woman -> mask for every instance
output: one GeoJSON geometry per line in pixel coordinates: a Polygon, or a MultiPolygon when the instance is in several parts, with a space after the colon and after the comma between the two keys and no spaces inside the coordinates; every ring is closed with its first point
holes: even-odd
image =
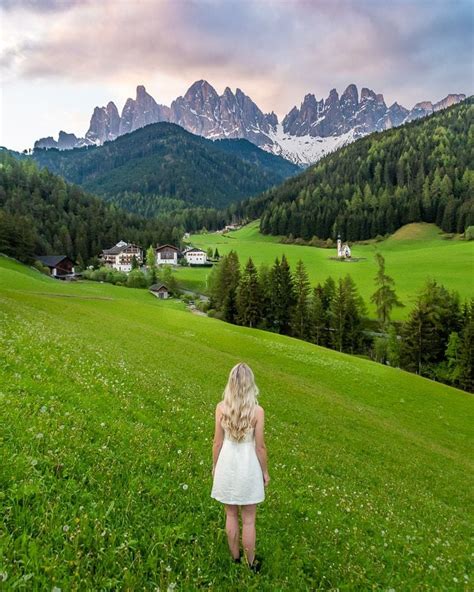
{"type": "Polygon", "coordinates": [[[226,529],[230,551],[235,562],[241,563],[239,544],[239,506],[242,514],[242,540],[246,562],[255,573],[260,570],[261,560],[255,557],[255,545],[256,535],[255,524],[257,504],[263,501],[265,497],[264,489],[268,484],[270,479],[267,467],[267,457],[264,439],[264,409],[257,403],[258,388],[255,383],[252,370],[244,363],[239,363],[231,370],[222,401],[216,406],[215,417],[215,431],[213,449],[213,483],[211,497],[225,504],[226,516],[226,529]]]}

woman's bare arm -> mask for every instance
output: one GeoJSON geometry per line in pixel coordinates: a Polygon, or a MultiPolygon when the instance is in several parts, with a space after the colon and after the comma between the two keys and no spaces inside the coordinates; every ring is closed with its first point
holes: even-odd
{"type": "Polygon", "coordinates": [[[224,431],[222,427],[220,422],[221,414],[220,403],[216,406],[215,415],[215,431],[213,445],[213,462],[212,475],[214,475],[215,466],[216,466],[220,451],[223,443],[224,437],[224,431]]]}
{"type": "Polygon", "coordinates": [[[267,453],[264,438],[264,411],[262,407],[258,405],[256,413],[255,440],[255,446],[256,452],[262,471],[264,479],[264,485],[266,486],[270,479],[268,471],[267,462],[267,453]]]}

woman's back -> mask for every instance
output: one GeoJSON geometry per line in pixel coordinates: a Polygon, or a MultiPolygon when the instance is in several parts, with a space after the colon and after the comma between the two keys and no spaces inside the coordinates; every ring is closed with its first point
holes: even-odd
{"type": "MultiPolygon", "coordinates": [[[[213,486],[211,496],[222,503],[243,505],[259,503],[265,499],[262,470],[255,449],[255,431],[258,413],[255,408],[251,426],[241,440],[235,440],[221,423],[224,433],[224,440],[215,469],[213,486]]],[[[226,409],[221,408],[221,412],[226,409]]]]}

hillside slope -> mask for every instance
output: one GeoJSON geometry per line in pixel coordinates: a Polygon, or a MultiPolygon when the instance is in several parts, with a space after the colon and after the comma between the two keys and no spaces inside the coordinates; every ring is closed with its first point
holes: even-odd
{"type": "MultiPolygon", "coordinates": [[[[100,146],[63,151],[55,150],[35,150],[33,157],[38,163],[61,175],[70,182],[79,184],[89,191],[108,197],[130,192],[144,196],[152,195],[180,200],[185,205],[199,205],[222,207],[230,203],[258,193],[282,181],[300,170],[297,166],[279,157],[263,151],[246,140],[222,140],[215,142],[192,134],[177,125],[162,122],[147,126],[100,146]]],[[[120,199],[115,198],[116,203],[121,204],[120,199]]]]}
{"type": "Polygon", "coordinates": [[[0,259],[0,373],[2,413],[0,500],[2,521],[2,572],[12,588],[26,581],[35,589],[165,589],[175,583],[178,590],[289,590],[328,589],[463,590],[468,584],[468,543],[472,520],[472,395],[412,375],[277,335],[237,327],[186,313],[177,302],[162,303],[144,291],[93,283],[64,284],[40,275],[6,259],[0,259]],[[266,411],[267,443],[272,480],[258,515],[258,549],[266,560],[261,575],[251,577],[241,566],[229,565],[222,507],[210,498],[214,406],[220,398],[229,368],[241,359],[253,367],[266,411]]]}
{"type": "Polygon", "coordinates": [[[474,144],[473,139],[474,99],[468,99],[462,103],[421,120],[380,133],[375,133],[333,153],[303,173],[241,206],[240,214],[253,218],[261,216],[261,229],[263,233],[299,237],[310,240],[312,236],[335,239],[339,232],[344,240],[360,240],[391,233],[404,224],[423,221],[435,223],[447,232],[464,232],[465,228],[474,223],[474,144]]]}
{"type": "Polygon", "coordinates": [[[182,235],[181,230],[173,230],[173,224],[162,217],[149,219],[113,206],[75,186],[67,183],[60,177],[45,169],[40,170],[36,163],[28,159],[16,159],[5,151],[0,151],[0,252],[27,262],[33,262],[35,255],[52,254],[65,254],[83,264],[88,263],[99,255],[102,249],[111,247],[120,239],[144,245],[177,241],[182,235]]]}

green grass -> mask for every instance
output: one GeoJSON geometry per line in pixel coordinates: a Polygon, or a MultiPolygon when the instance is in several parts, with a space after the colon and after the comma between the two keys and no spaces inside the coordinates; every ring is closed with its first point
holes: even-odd
{"type": "MultiPolygon", "coordinates": [[[[216,233],[192,235],[190,239],[193,245],[204,249],[217,247],[221,255],[235,249],[243,265],[250,256],[256,264],[264,263],[272,265],[276,257],[286,255],[293,270],[299,259],[303,260],[313,285],[324,280],[330,275],[336,279],[350,272],[367,305],[370,316],[375,317],[375,310],[369,298],[375,289],[374,278],[377,270],[374,255],[377,250],[385,256],[387,273],[395,279],[397,293],[406,306],[402,309],[395,309],[392,316],[395,321],[405,319],[413,304],[417,292],[429,277],[435,278],[449,289],[458,291],[463,300],[474,296],[474,241],[469,242],[456,238],[448,240],[443,238],[443,233],[433,224],[420,223],[405,226],[388,239],[379,243],[357,244],[353,246],[353,256],[366,259],[358,262],[341,262],[328,259],[336,254],[335,250],[279,243],[279,237],[260,235],[257,220],[239,230],[224,235],[216,233]]],[[[207,270],[194,268],[190,270],[178,270],[178,276],[189,288],[188,279],[192,277],[192,289],[204,290],[207,270]]]]}
{"type": "Polygon", "coordinates": [[[381,590],[472,590],[469,574],[473,479],[472,450],[473,396],[401,371],[282,336],[235,326],[188,313],[180,303],[160,301],[144,291],[96,283],[61,283],[0,257],[0,467],[0,579],[5,590],[157,590],[214,590],[218,591],[381,590]],[[243,359],[254,369],[266,415],[266,436],[272,481],[257,516],[257,547],[265,562],[261,575],[252,575],[229,561],[222,506],[210,497],[214,408],[221,395],[230,367],[243,359]]]}

